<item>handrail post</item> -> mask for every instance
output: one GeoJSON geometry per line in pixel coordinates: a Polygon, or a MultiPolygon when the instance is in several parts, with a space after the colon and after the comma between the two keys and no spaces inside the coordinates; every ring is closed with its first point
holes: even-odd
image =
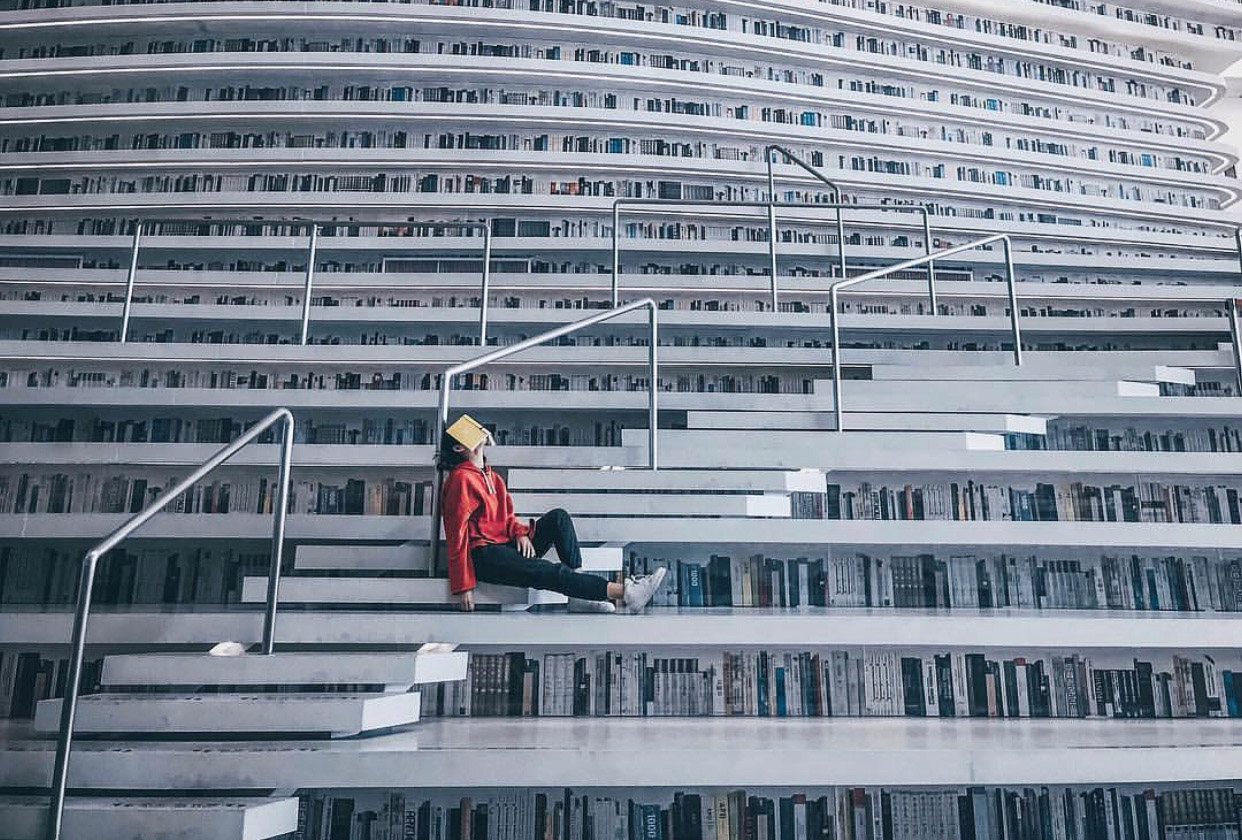
{"type": "Polygon", "coordinates": [[[832,341],[832,362],[835,428],[837,432],[844,432],[843,424],[841,355],[838,300],[839,296],[838,285],[833,284],[829,289],[831,319],[832,341]]]}
{"type": "Polygon", "coordinates": [[[320,225],[312,221],[309,226],[309,236],[307,252],[307,262],[304,283],[299,345],[306,345],[308,340],[311,301],[317,252],[317,242],[320,225]]]}
{"type": "MultiPolygon", "coordinates": [[[[560,326],[514,344],[488,352],[444,370],[441,377],[433,445],[437,449],[448,423],[451,389],[456,376],[500,360],[585,328],[643,308],[649,309],[650,343],[648,358],[649,372],[649,438],[650,442],[649,465],[650,470],[658,470],[657,436],[658,432],[658,398],[657,394],[659,379],[658,356],[658,307],[653,298],[644,298],[560,326]]],[[[432,492],[430,538],[432,550],[432,567],[438,574],[440,557],[440,517],[443,470],[437,464],[437,473],[432,492]]]]}
{"type": "Polygon", "coordinates": [[[51,797],[46,835],[49,840],[60,840],[67,786],[68,763],[70,754],[85,651],[87,625],[96,569],[101,553],[93,549],[85,554],[80,568],[76,609],[71,637],[72,651],[69,659],[64,698],[62,702],[57,748],[54,763],[51,797]]]}
{"type": "Polygon", "coordinates": [[[1022,366],[1022,353],[1017,296],[1016,291],[1016,278],[1012,250],[1012,244],[1010,236],[1006,235],[1001,239],[1005,263],[1014,346],[1013,350],[1015,366],[1022,366]]]}
{"type": "Polygon", "coordinates": [[[489,223],[483,222],[478,226],[482,230],[483,240],[483,261],[481,275],[480,331],[479,343],[481,347],[487,347],[487,341],[490,286],[490,272],[492,245],[491,236],[491,229],[489,223]]]}
{"type": "Polygon", "coordinates": [[[118,343],[127,343],[129,323],[131,319],[132,302],[144,225],[144,220],[138,218],[135,222],[135,227],[132,239],[130,264],[127,275],[125,296],[123,304],[122,319],[118,343]]]}
{"type": "Polygon", "coordinates": [[[295,433],[295,421],[291,413],[285,417],[281,447],[278,481],[275,491],[274,510],[269,572],[262,644],[262,651],[266,656],[274,653],[275,631],[279,585],[281,576],[291,478],[292,456],[295,433]]]}
{"type": "Polygon", "coordinates": [[[1016,274],[1013,261],[1011,237],[1007,234],[996,234],[938,251],[931,254],[871,271],[854,278],[840,280],[829,287],[829,309],[831,314],[834,409],[837,432],[843,431],[842,381],[839,318],[839,291],[857,285],[902,271],[929,264],[937,257],[944,258],[999,242],[1003,243],[1005,268],[1010,308],[1010,317],[1014,343],[1014,365],[1022,365],[1022,351],[1016,285],[1016,274]]]}
{"type": "Polygon", "coordinates": [[[840,205],[840,195],[837,196],[836,219],[836,225],[838,241],[838,259],[840,276],[844,280],[847,276],[847,262],[845,250],[845,230],[842,212],[840,205]]]}
{"type": "Polygon", "coordinates": [[[777,248],[777,229],[775,179],[771,151],[765,149],[765,154],[767,170],[769,243],[770,289],[772,312],[778,312],[777,248]]]}
{"type": "Polygon", "coordinates": [[[658,344],[659,333],[658,328],[658,309],[653,301],[649,310],[649,354],[648,363],[650,380],[649,385],[649,433],[648,437],[649,455],[649,470],[658,471],[658,403],[659,381],[658,344]]]}
{"type": "MultiPolygon", "coordinates": [[[[273,579],[278,578],[280,570],[280,548],[283,544],[285,513],[287,506],[291,468],[291,451],[294,432],[294,417],[287,408],[279,408],[265,417],[230,444],[224,446],[192,472],[86,552],[80,569],[77,600],[71,640],[72,646],[60,721],[47,819],[47,840],[60,840],[74,723],[81,681],[93,584],[99,559],[150,520],[172,502],[258,437],[278,421],[284,420],[285,434],[277,496],[278,503],[273,529],[274,540],[271,573],[273,579]]],[[[271,639],[274,633],[277,587],[269,580],[269,599],[264,634],[264,653],[271,653],[271,639]]]]}
{"type": "Polygon", "coordinates": [[[619,260],[620,254],[619,232],[621,213],[620,199],[613,202],[612,247],[611,303],[613,309],[619,306],[619,282],[620,264],[619,260]]]}
{"type": "Polygon", "coordinates": [[[1238,395],[1242,397],[1242,323],[1239,318],[1238,305],[1238,299],[1231,298],[1226,301],[1226,305],[1229,318],[1236,385],[1238,395]]]}
{"type": "Polygon", "coordinates": [[[928,258],[927,266],[929,299],[931,309],[930,314],[934,316],[938,315],[938,304],[935,278],[935,264],[932,258],[933,250],[929,210],[923,206],[922,218],[925,241],[925,253],[928,258]]]}

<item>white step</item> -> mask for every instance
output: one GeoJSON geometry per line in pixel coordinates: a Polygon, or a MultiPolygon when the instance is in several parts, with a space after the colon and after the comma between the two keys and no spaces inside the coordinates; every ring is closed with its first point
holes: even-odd
{"type": "MultiPolygon", "coordinates": [[[[1019,414],[902,412],[853,412],[845,411],[845,426],[852,434],[870,431],[1019,433],[1046,435],[1047,417],[1019,414]]],[[[835,417],[832,411],[815,412],[723,411],[687,411],[687,428],[695,430],[720,429],[780,429],[784,431],[835,431],[835,417]]]]}
{"type": "Polygon", "coordinates": [[[430,549],[427,545],[409,542],[396,545],[366,545],[304,544],[296,547],[294,569],[306,571],[316,571],[346,569],[365,569],[379,571],[428,571],[430,567],[430,549]]]}
{"type": "MultiPolygon", "coordinates": [[[[855,405],[864,404],[866,400],[889,400],[899,398],[913,406],[924,402],[933,405],[948,398],[964,398],[993,401],[1000,405],[1017,395],[1054,399],[1081,397],[1121,397],[1160,396],[1160,386],[1154,383],[1111,378],[1097,381],[1047,380],[999,381],[978,380],[912,381],[848,380],[844,383],[846,406],[850,405],[851,396],[855,405]]],[[[833,384],[831,379],[816,379],[813,386],[815,395],[822,395],[831,407],[833,384]]]]}
{"type": "Polygon", "coordinates": [[[586,493],[582,492],[562,493],[514,493],[513,497],[516,513],[524,519],[554,508],[567,508],[575,515],[680,516],[761,517],[789,517],[791,513],[791,500],[788,494],[745,495],[708,492],[702,493],[586,493]]]}
{"type": "MultiPolygon", "coordinates": [[[[278,837],[297,830],[299,800],[290,797],[274,798],[133,798],[100,796],[96,797],[71,797],[66,800],[61,835],[68,840],[87,838],[94,840],[261,840],[278,837]]],[[[0,839],[5,840],[45,840],[47,797],[24,797],[0,797],[0,839]]]]}
{"type": "MultiPolygon", "coordinates": [[[[107,693],[80,697],[74,732],[98,734],[124,733],[179,734],[202,733],[239,734],[284,733],[329,733],[338,738],[413,723],[419,720],[420,697],[418,693],[222,694],[178,695],[107,693]]],[[[37,704],[34,725],[36,732],[57,732],[62,700],[43,700],[37,704]]]]}
{"type": "MultiPolygon", "coordinates": [[[[282,579],[280,587],[280,603],[442,605],[456,605],[459,598],[451,593],[448,580],[443,578],[353,578],[331,577],[287,577],[282,579]]],[[[524,609],[530,606],[567,603],[567,596],[549,591],[478,583],[473,601],[476,605],[498,605],[502,607],[524,609]]],[[[241,602],[246,603],[260,603],[266,600],[267,577],[244,578],[241,602]]]]}
{"type": "MultiPolygon", "coordinates": [[[[299,546],[295,561],[295,569],[302,571],[408,571],[410,554],[417,553],[421,564],[416,570],[428,571],[430,564],[430,550],[428,546],[397,547],[340,544],[336,545],[315,545],[315,550],[304,563],[302,553],[306,546],[299,546]],[[395,552],[389,548],[401,548],[395,552]]],[[[609,571],[621,568],[621,547],[583,546],[581,550],[584,570],[609,571]]],[[[548,556],[555,556],[554,548],[548,556]]]]}
{"type": "Polygon", "coordinates": [[[1059,364],[1041,363],[1025,363],[1021,366],[1009,365],[943,365],[930,362],[926,365],[908,364],[878,364],[872,366],[872,381],[1019,381],[1024,382],[1047,381],[1051,382],[1084,381],[1104,382],[1122,380],[1149,383],[1167,383],[1193,385],[1197,382],[1195,371],[1188,368],[1160,365],[1149,367],[1134,365],[1103,366],[1095,364],[1079,365],[1067,360],[1059,364]]]}
{"type": "MultiPolygon", "coordinates": [[[[582,560],[581,571],[617,571],[623,568],[625,552],[625,543],[607,543],[599,546],[580,546],[580,552],[582,560]]],[[[560,559],[554,547],[548,556],[560,559]]]]}
{"type": "MultiPolygon", "coordinates": [[[[511,492],[539,490],[685,490],[709,492],[721,490],[775,492],[824,492],[826,484],[824,474],[818,470],[715,470],[673,469],[652,471],[640,468],[625,469],[509,469],[507,484],[511,492]]],[[[773,420],[783,421],[785,415],[767,415],[768,421],[763,428],[770,428],[773,420]]]]}
{"type": "Polygon", "coordinates": [[[272,655],[215,656],[196,653],[126,654],[106,656],[101,681],[105,686],[306,685],[384,685],[386,691],[404,690],[414,685],[458,680],[466,678],[468,654],[464,652],[380,652],[346,653],[317,651],[313,652],[278,652],[272,655]]]}
{"type": "MultiPolygon", "coordinates": [[[[765,429],[730,430],[726,429],[661,429],[659,437],[661,464],[671,468],[687,465],[695,469],[728,469],[728,465],[716,466],[702,466],[698,450],[708,449],[734,454],[739,461],[746,461],[748,454],[763,451],[802,452],[802,463],[814,463],[816,451],[833,440],[818,431],[803,431],[769,427],[765,429]]],[[[869,448],[882,451],[901,450],[925,451],[931,449],[944,451],[1005,450],[1004,435],[972,432],[927,432],[915,431],[898,433],[857,431],[849,433],[849,446],[857,451],[869,448]]],[[[646,449],[647,430],[639,428],[622,430],[622,446],[646,449]]],[[[751,464],[742,463],[738,468],[751,468],[751,464]]]]}

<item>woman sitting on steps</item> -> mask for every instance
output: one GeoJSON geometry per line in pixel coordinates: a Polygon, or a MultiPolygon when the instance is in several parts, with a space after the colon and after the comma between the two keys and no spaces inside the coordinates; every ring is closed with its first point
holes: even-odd
{"type": "Polygon", "coordinates": [[[644,609],[662,583],[667,569],[661,568],[649,575],[626,579],[625,584],[611,583],[600,577],[576,571],[581,565],[581,553],[571,517],[562,509],[553,509],[529,526],[515,518],[513,502],[502,479],[488,466],[482,450],[493,441],[489,431],[468,415],[463,415],[442,435],[438,455],[438,467],[448,471],[441,491],[441,506],[447,545],[450,588],[460,599],[461,610],[472,611],[475,580],[510,586],[552,590],[569,596],[569,610],[580,612],[616,612],[614,601],[619,601],[630,614],[644,609]],[[560,563],[540,558],[555,545],[560,563]]]}

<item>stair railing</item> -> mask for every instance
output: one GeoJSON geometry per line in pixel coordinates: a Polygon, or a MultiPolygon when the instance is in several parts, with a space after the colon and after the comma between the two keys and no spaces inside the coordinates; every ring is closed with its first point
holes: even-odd
{"type": "MultiPolygon", "coordinates": [[[[839,243],[844,235],[840,220],[841,209],[854,209],[906,213],[920,213],[923,217],[926,253],[930,256],[932,247],[928,209],[921,206],[888,205],[877,202],[847,203],[797,203],[777,204],[771,201],[753,200],[638,199],[616,199],[613,203],[611,291],[612,307],[619,304],[620,260],[620,222],[623,209],[694,207],[717,209],[767,208],[772,219],[776,207],[803,210],[837,209],[839,243]]],[[[770,268],[770,300],[773,311],[777,311],[779,304],[778,279],[774,268],[770,268]]],[[[931,314],[936,314],[937,305],[934,271],[929,271],[929,298],[931,302],[931,314]]],[[[769,239],[769,252],[774,253],[775,228],[771,228],[769,239]]]]}
{"type": "MultiPolygon", "coordinates": [[[[437,450],[448,422],[452,385],[455,377],[602,322],[611,320],[639,309],[647,309],[649,329],[648,373],[649,377],[648,428],[649,469],[658,471],[658,403],[659,381],[658,346],[658,308],[653,298],[643,298],[555,328],[517,343],[503,347],[448,368],[442,374],[436,425],[432,444],[437,450]]],[[[443,469],[438,466],[432,496],[430,537],[432,545],[432,569],[439,569],[440,547],[440,512],[443,469]]]]}
{"type": "Polygon", "coordinates": [[[1009,234],[997,234],[938,251],[932,254],[875,270],[855,277],[839,280],[830,287],[830,301],[829,305],[832,333],[832,370],[834,401],[835,427],[838,433],[845,432],[842,389],[839,298],[840,292],[863,283],[890,275],[896,272],[928,264],[934,259],[941,259],[998,242],[1003,243],[1003,249],[1010,310],[1015,365],[1022,365],[1022,352],[1011,238],[1009,234]]]}
{"type": "Polygon", "coordinates": [[[278,594],[289,497],[295,418],[287,408],[279,408],[262,419],[233,442],[222,448],[185,478],[86,552],[80,567],[69,667],[62,704],[48,815],[47,840],[60,840],[67,785],[67,774],[83,666],[93,586],[98,562],[107,553],[145,524],[169,504],[276,424],[283,423],[278,481],[274,489],[271,553],[262,643],[262,652],[267,655],[273,654],[278,594]]]}
{"type": "Polygon", "coordinates": [[[840,187],[794,153],[779,144],[769,144],[764,151],[767,175],[768,196],[769,246],[769,258],[772,275],[775,277],[777,270],[776,242],[777,238],[776,195],[773,156],[774,152],[780,153],[789,162],[798,166],[818,180],[834,190],[835,220],[838,239],[838,262],[841,279],[847,277],[845,250],[844,222],[841,207],[843,193],[840,187]]]}
{"type": "MultiPolygon", "coordinates": [[[[785,147],[778,144],[769,144],[765,149],[769,203],[769,255],[772,274],[776,275],[776,255],[777,223],[775,210],[777,203],[773,162],[773,151],[781,154],[786,161],[799,167],[816,179],[834,190],[836,211],[835,216],[838,240],[838,261],[841,279],[848,277],[845,249],[845,235],[842,208],[856,207],[861,209],[867,205],[849,204],[843,203],[842,191],[838,184],[821,173],[819,169],[785,147]]],[[[922,217],[925,247],[925,254],[930,257],[933,251],[930,213],[926,207],[920,205],[902,206],[881,205],[882,209],[900,212],[919,212],[922,217]]],[[[931,315],[937,315],[937,301],[934,259],[926,261],[931,315]]]]}
{"type": "Polygon", "coordinates": [[[306,269],[304,275],[302,303],[300,317],[299,344],[304,346],[308,343],[312,299],[319,235],[323,229],[353,226],[395,227],[418,227],[433,230],[460,230],[481,231],[483,240],[480,290],[481,300],[479,320],[480,345],[486,347],[489,309],[491,250],[491,226],[484,222],[411,222],[407,221],[339,220],[324,221],[299,218],[289,220],[201,219],[136,219],[130,249],[130,256],[118,343],[127,343],[139,261],[146,226],[151,222],[174,222],[179,221],[215,224],[284,224],[307,229],[306,269]]]}

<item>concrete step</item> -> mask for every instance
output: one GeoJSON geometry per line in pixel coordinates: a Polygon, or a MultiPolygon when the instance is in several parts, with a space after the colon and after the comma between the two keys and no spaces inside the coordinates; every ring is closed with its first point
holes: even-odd
{"type": "MultiPolygon", "coordinates": [[[[786,492],[824,492],[826,484],[824,474],[817,470],[726,470],[673,469],[652,471],[644,469],[510,469],[506,481],[511,492],[589,490],[664,490],[709,492],[725,490],[730,491],[786,492]]],[[[767,418],[766,429],[783,422],[787,415],[756,414],[767,418]]],[[[720,412],[732,416],[734,412],[720,412]]]]}
{"type": "Polygon", "coordinates": [[[317,571],[343,569],[360,569],[408,572],[429,571],[431,554],[429,545],[408,542],[395,545],[354,545],[344,546],[337,544],[304,544],[296,547],[294,562],[294,569],[301,571],[317,571]]]}
{"type": "MultiPolygon", "coordinates": [[[[1104,380],[1076,381],[1069,379],[990,380],[986,379],[927,381],[919,379],[902,381],[866,380],[847,380],[844,385],[846,407],[865,408],[868,400],[876,401],[900,399],[913,409],[923,402],[933,406],[953,397],[968,397],[973,400],[995,401],[1000,406],[1018,394],[1028,397],[1038,396],[1047,399],[1062,399],[1078,397],[1160,397],[1159,385],[1151,382],[1135,381],[1114,377],[1104,380]]],[[[813,384],[815,396],[823,395],[831,405],[833,386],[831,379],[816,379],[813,384]]]]}
{"type": "Polygon", "coordinates": [[[547,492],[537,493],[515,492],[513,498],[517,515],[524,519],[554,508],[566,508],[579,515],[620,515],[636,517],[652,516],[788,517],[792,514],[789,494],[740,495],[707,491],[695,493],[600,493],[578,492],[556,493],[547,492]]]}
{"type": "MultiPolygon", "coordinates": [[[[457,605],[458,597],[450,592],[448,580],[443,578],[377,578],[311,577],[284,577],[280,587],[280,603],[371,605],[457,605]]],[[[567,603],[566,595],[547,591],[478,583],[473,601],[477,605],[499,605],[503,609],[524,609],[536,605],[567,603]]],[[[243,579],[242,603],[263,603],[266,599],[267,578],[255,576],[243,579]]]]}
{"type": "Polygon", "coordinates": [[[104,658],[102,684],[107,686],[316,685],[383,685],[386,691],[403,691],[414,685],[458,680],[466,678],[468,654],[464,652],[374,652],[350,653],[316,651],[312,652],[281,652],[271,655],[214,656],[196,653],[120,654],[104,658]]]}
{"type": "MultiPolygon", "coordinates": [[[[300,563],[302,547],[298,549],[299,553],[295,560],[295,568],[299,571],[336,571],[355,572],[410,571],[404,560],[409,556],[407,552],[388,552],[386,546],[375,546],[340,544],[315,546],[317,550],[306,564],[300,563]]],[[[624,546],[619,544],[599,546],[582,546],[583,570],[610,571],[621,568],[624,546]]],[[[430,559],[430,549],[426,546],[418,546],[417,550],[424,556],[427,565],[418,571],[429,571],[430,559]]],[[[547,556],[551,558],[557,557],[553,548],[547,556]]]]}
{"type": "MultiPolygon", "coordinates": [[[[853,412],[846,410],[844,423],[851,434],[872,431],[925,432],[959,432],[1047,434],[1047,418],[1040,416],[997,413],[871,412],[853,412]]],[[[687,411],[687,428],[695,430],[722,429],[745,430],[770,430],[776,428],[788,431],[835,431],[835,418],[833,412],[701,411],[687,411]]]]}
{"type": "Polygon", "coordinates": [[[1021,366],[1007,365],[943,365],[931,361],[927,364],[879,364],[872,366],[872,381],[988,381],[1053,382],[1086,381],[1104,382],[1121,380],[1145,383],[1166,383],[1192,385],[1196,383],[1195,371],[1188,368],[1159,365],[1152,366],[1130,365],[1101,365],[1097,364],[1077,365],[1068,363],[1026,362],[1021,366]]]}
{"type": "MultiPolygon", "coordinates": [[[[325,733],[342,737],[418,722],[421,698],[417,692],[404,693],[216,694],[190,694],[102,693],[80,697],[75,724],[75,733],[106,734],[137,733],[152,734],[258,734],[295,733],[299,735],[325,733]]],[[[62,700],[41,700],[36,707],[34,730],[47,733],[58,731],[62,700]]]]}
{"type": "MultiPolygon", "coordinates": [[[[88,837],[92,840],[261,840],[278,837],[297,830],[299,800],[290,797],[186,798],[134,798],[102,796],[98,797],[71,797],[66,800],[61,835],[68,840],[88,837]]],[[[6,796],[0,799],[0,840],[45,840],[48,798],[39,796],[6,796]]]]}

